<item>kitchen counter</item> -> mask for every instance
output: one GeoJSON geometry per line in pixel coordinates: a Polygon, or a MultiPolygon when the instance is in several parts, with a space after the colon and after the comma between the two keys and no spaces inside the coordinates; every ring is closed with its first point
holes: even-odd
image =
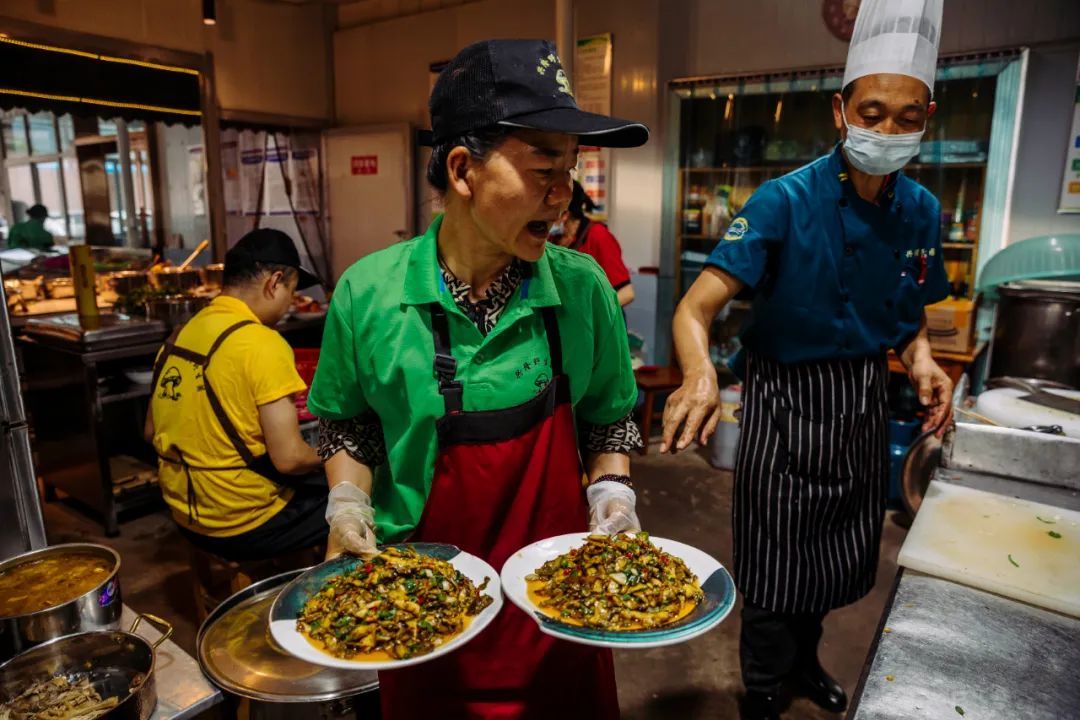
{"type": "Polygon", "coordinates": [[[910,570],[901,570],[890,602],[884,614],[879,633],[848,715],[853,720],[971,718],[975,719],[1058,720],[1073,716],[1080,705],[1080,686],[1074,673],[1080,665],[1080,620],[910,570]]]}
{"type": "MultiPolygon", "coordinates": [[[[1076,716],[1080,703],[1080,686],[1075,677],[1080,663],[1080,619],[910,569],[900,569],[847,717],[853,720],[948,719],[1057,720],[1076,716]]],[[[1032,433],[960,424],[947,438],[942,465],[931,474],[934,481],[1048,505],[1070,511],[1080,510],[1080,489],[1072,471],[1077,445],[1072,441],[1032,433]]]]}
{"type": "MultiPolygon", "coordinates": [[[[223,693],[208,680],[202,672],[197,661],[169,639],[156,649],[156,687],[158,702],[150,720],[182,720],[193,717],[223,700],[223,693]]],[[[162,634],[145,620],[136,633],[153,643],[162,634]]],[[[130,607],[124,604],[121,619],[121,629],[129,630],[137,615],[130,607]]]]}

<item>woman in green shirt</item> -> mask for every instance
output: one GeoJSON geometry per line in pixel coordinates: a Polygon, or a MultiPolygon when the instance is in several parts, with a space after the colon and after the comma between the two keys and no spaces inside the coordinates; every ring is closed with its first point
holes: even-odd
{"type": "MultiPolygon", "coordinates": [[[[627,453],[642,441],[630,416],[637,397],[622,314],[605,275],[590,257],[546,244],[549,229],[569,202],[579,136],[591,144],[625,148],[645,143],[649,131],[640,124],[581,112],[550,42],[504,40],[478,43],[462,51],[442,73],[431,97],[434,147],[427,177],[445,197],[446,212],[422,236],[363,258],[343,274],[332,301],[309,406],[322,420],[322,451],[331,488],[329,552],[374,553],[376,540],[450,542],[498,567],[518,548],[545,537],[588,529],[609,533],[638,528],[627,453]],[[582,487],[582,455],[589,486],[582,487]]],[[[619,716],[610,652],[542,636],[532,619],[508,604],[485,633],[454,653],[414,668],[380,674],[384,715],[389,719],[431,717],[587,717],[594,720],[619,716]]]]}

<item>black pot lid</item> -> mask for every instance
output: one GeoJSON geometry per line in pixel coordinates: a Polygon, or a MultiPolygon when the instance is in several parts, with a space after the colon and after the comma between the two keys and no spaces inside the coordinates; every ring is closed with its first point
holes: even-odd
{"type": "Polygon", "coordinates": [[[271,606],[279,591],[303,570],[295,570],[256,583],[229,598],[211,613],[200,629],[197,640],[198,660],[203,670],[212,681],[226,691],[250,699],[271,702],[321,702],[352,696],[378,688],[377,673],[372,671],[346,671],[314,665],[293,657],[280,648],[270,634],[268,617],[271,606]]]}

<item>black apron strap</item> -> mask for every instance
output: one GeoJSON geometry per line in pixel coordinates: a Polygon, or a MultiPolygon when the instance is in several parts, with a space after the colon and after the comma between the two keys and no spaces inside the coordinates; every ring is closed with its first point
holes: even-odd
{"type": "Polygon", "coordinates": [[[438,303],[431,303],[429,307],[432,319],[432,329],[435,353],[434,362],[434,372],[439,384],[439,392],[443,397],[447,414],[460,413],[463,409],[463,387],[461,382],[455,379],[457,363],[452,355],[448,319],[444,308],[438,303]]]}
{"type": "Polygon", "coordinates": [[[253,324],[255,321],[245,320],[228,327],[214,342],[207,353],[203,362],[203,384],[206,395],[216,418],[245,464],[250,465],[255,461],[255,457],[244,441],[235,425],[228,416],[223,405],[211,385],[207,371],[213,356],[227,338],[242,327],[253,324]]]}
{"type": "Polygon", "coordinates": [[[563,375],[561,338],[555,313],[555,308],[548,306],[542,308],[541,311],[547,337],[551,359],[552,377],[563,375]]]}

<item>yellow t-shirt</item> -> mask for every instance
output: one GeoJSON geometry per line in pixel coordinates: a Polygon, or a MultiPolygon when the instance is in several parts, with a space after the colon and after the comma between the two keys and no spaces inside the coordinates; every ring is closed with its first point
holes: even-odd
{"type": "MultiPolygon", "coordinates": [[[[243,467],[244,462],[214,414],[203,386],[202,369],[188,360],[171,354],[161,371],[151,401],[154,429],[153,445],[158,453],[176,458],[178,449],[189,466],[238,469],[191,471],[198,514],[188,518],[188,480],[182,465],[159,461],[159,482],[166,502],[180,525],[198,533],[225,538],[255,529],[281,510],[293,496],[293,491],[243,467]]],[[[243,300],[221,295],[184,325],[175,344],[202,355],[227,328],[243,320],[255,321],[231,334],[214,354],[205,373],[225,410],[250,452],[257,458],[267,452],[257,407],[307,389],[296,370],[292,349],[278,332],[261,324],[243,300]]]]}

